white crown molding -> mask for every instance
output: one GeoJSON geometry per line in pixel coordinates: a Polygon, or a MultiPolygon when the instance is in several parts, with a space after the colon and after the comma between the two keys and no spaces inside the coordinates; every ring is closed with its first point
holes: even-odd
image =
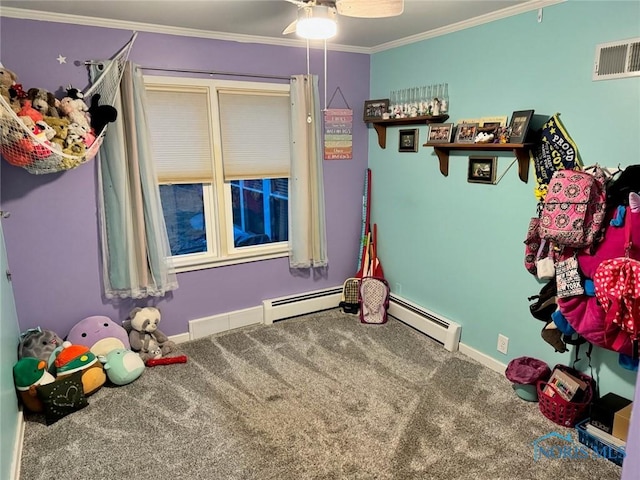
{"type": "MultiPolygon", "coordinates": [[[[136,31],[143,32],[212,39],[245,43],[252,43],[292,47],[306,47],[306,41],[302,40],[226,33],[144,23],[56,13],[8,7],[0,7],[0,16],[22,19],[53,22],[136,31]]],[[[327,43],[327,49],[333,51],[370,54],[371,48],[327,43]]],[[[323,49],[323,41],[311,41],[309,44],[310,48],[323,49]]]]}
{"type": "Polygon", "coordinates": [[[424,40],[463,30],[520,14],[565,2],[568,0],[531,0],[531,1],[497,11],[443,27],[382,44],[376,46],[369,49],[370,53],[376,53],[411,44],[424,40]]]}
{"type": "MultiPolygon", "coordinates": [[[[48,12],[0,6],[0,16],[23,19],[53,22],[155,33],[248,43],[293,47],[306,47],[306,42],[302,40],[227,33],[143,23],[48,12]]],[[[566,0],[531,0],[527,2],[468,20],[382,44],[372,47],[361,47],[327,43],[327,50],[354,53],[373,54],[473,27],[534,10],[565,2],[566,0]]],[[[312,48],[323,49],[323,44],[319,41],[313,41],[308,45],[312,48]]]]}

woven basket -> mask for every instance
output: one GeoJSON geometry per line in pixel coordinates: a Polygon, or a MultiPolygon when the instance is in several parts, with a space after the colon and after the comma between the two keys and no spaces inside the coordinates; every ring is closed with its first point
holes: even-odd
{"type": "Polygon", "coordinates": [[[544,381],[538,381],[537,386],[539,405],[539,409],[544,416],[555,423],[562,426],[569,427],[573,427],[580,421],[587,417],[589,412],[589,408],[594,392],[594,386],[593,379],[588,375],[582,373],[563,365],[556,365],[556,368],[577,377],[585,382],[587,386],[581,402],[566,401],[558,392],[555,386],[544,381]],[[543,392],[546,387],[556,390],[556,394],[552,397],[543,392]]]}

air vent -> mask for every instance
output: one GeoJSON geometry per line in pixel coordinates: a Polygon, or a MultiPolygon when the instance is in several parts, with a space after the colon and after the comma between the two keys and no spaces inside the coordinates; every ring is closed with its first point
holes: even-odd
{"type": "Polygon", "coordinates": [[[630,40],[605,43],[596,46],[595,62],[593,76],[593,80],[604,80],[640,76],[640,38],[635,38],[630,40]]]}

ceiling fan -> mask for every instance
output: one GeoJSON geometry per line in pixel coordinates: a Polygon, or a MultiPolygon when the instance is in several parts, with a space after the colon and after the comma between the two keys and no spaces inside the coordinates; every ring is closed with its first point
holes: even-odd
{"type": "Polygon", "coordinates": [[[285,28],[283,34],[297,33],[305,38],[314,39],[325,39],[333,37],[337,30],[337,15],[361,18],[381,18],[395,16],[402,14],[404,7],[404,0],[284,0],[297,6],[298,10],[297,19],[285,28]],[[317,24],[317,30],[310,25],[317,24]]]}

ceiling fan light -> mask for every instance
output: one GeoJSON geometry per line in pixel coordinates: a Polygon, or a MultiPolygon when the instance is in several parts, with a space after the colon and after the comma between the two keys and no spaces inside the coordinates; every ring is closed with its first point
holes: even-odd
{"type": "Polygon", "coordinates": [[[336,14],[334,10],[329,7],[323,6],[314,6],[310,7],[300,8],[298,12],[298,18],[296,24],[296,34],[301,37],[306,39],[315,40],[319,39],[324,40],[334,37],[337,33],[337,23],[335,18],[336,14]]]}

